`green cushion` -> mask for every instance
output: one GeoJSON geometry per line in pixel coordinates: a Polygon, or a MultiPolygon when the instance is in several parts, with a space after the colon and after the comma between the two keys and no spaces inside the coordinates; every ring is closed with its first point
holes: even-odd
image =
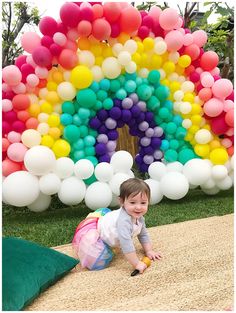
{"type": "Polygon", "coordinates": [[[40,294],[41,292],[61,278],[80,262],[79,261],[55,250],[41,246],[32,242],[11,237],[7,237],[2,239],[2,310],[7,311],[17,311],[21,310],[40,294]]]}

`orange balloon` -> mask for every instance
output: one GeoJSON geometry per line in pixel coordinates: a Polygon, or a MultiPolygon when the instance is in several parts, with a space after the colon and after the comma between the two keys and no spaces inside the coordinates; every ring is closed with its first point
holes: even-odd
{"type": "Polygon", "coordinates": [[[209,88],[205,87],[207,88],[203,88],[199,91],[198,95],[201,100],[206,102],[207,101],[211,99],[212,95],[212,93],[211,88],[209,88]]]}
{"type": "Polygon", "coordinates": [[[28,119],[25,124],[27,129],[36,129],[39,123],[39,120],[38,122],[37,118],[32,117],[28,119]]]}
{"type": "Polygon", "coordinates": [[[19,120],[23,122],[25,122],[29,117],[30,119],[30,115],[28,111],[21,110],[23,111],[18,111],[17,114],[18,121],[19,120]]]}
{"type": "Polygon", "coordinates": [[[61,66],[66,69],[70,69],[74,68],[77,64],[78,62],[78,58],[77,54],[73,51],[68,49],[64,49],[60,54],[58,60],[61,66]]]}
{"type": "Polygon", "coordinates": [[[227,151],[230,157],[231,156],[234,154],[234,146],[232,146],[228,148],[227,151]]]}
{"type": "Polygon", "coordinates": [[[14,109],[19,110],[23,110],[27,109],[30,105],[30,100],[28,96],[23,94],[17,94],[19,95],[15,95],[12,101],[12,106],[13,104],[14,109]]]}

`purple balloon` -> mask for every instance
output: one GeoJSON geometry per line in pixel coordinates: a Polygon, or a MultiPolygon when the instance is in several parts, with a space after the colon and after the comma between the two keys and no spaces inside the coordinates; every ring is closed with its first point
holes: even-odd
{"type": "Polygon", "coordinates": [[[157,137],[152,137],[151,140],[151,146],[155,149],[159,148],[161,144],[161,139],[157,137]]]}
{"type": "Polygon", "coordinates": [[[121,116],[122,113],[120,108],[118,107],[113,107],[109,112],[110,117],[116,120],[118,120],[121,116]]]}
{"type": "Polygon", "coordinates": [[[135,162],[140,165],[141,163],[142,165],[142,156],[141,158],[140,154],[137,154],[135,157],[135,162]]]}
{"type": "Polygon", "coordinates": [[[140,108],[136,105],[132,107],[130,111],[131,111],[132,115],[134,118],[139,116],[139,115],[141,112],[140,108]]]}
{"type": "Polygon", "coordinates": [[[110,152],[108,152],[109,157],[113,157],[111,156],[116,152],[114,151],[110,152]]]}
{"type": "Polygon", "coordinates": [[[135,136],[137,136],[137,130],[134,128],[130,128],[129,131],[130,135],[135,136]]]}
{"type": "Polygon", "coordinates": [[[111,129],[111,130],[116,128],[117,126],[117,124],[115,120],[109,117],[110,118],[107,118],[105,122],[105,126],[109,129],[111,129]]]}
{"type": "Polygon", "coordinates": [[[131,127],[135,125],[136,125],[136,120],[133,118],[131,118],[131,119],[128,123],[129,126],[131,127]]]}
{"type": "Polygon", "coordinates": [[[106,110],[102,109],[101,110],[97,112],[97,117],[98,117],[100,121],[105,121],[108,117],[108,112],[106,110]]]}
{"type": "Polygon", "coordinates": [[[117,121],[117,127],[119,128],[123,127],[126,123],[120,119],[117,121]]]}
{"type": "Polygon", "coordinates": [[[143,150],[145,154],[153,155],[152,154],[154,153],[154,149],[150,146],[146,146],[148,147],[144,147],[143,150]]]}
{"type": "Polygon", "coordinates": [[[144,163],[150,165],[152,162],[153,164],[154,159],[155,158],[151,155],[145,155],[143,159],[144,163]]]}
{"type": "Polygon", "coordinates": [[[104,155],[107,151],[107,148],[106,144],[102,143],[99,143],[95,146],[96,154],[100,156],[100,155],[104,155]]]}
{"type": "Polygon", "coordinates": [[[115,106],[118,107],[120,107],[122,102],[122,100],[115,98],[113,101],[115,106]]]}
{"type": "Polygon", "coordinates": [[[140,129],[138,130],[145,131],[148,129],[149,125],[146,121],[144,121],[140,123],[138,127],[140,129]]]}
{"type": "Polygon", "coordinates": [[[146,112],[145,115],[145,119],[148,123],[149,122],[153,121],[154,117],[154,114],[151,112],[146,112]]]}
{"type": "Polygon", "coordinates": [[[149,128],[145,131],[145,135],[150,138],[154,136],[154,129],[153,128],[149,128]]]}
{"type": "Polygon", "coordinates": [[[143,162],[140,166],[140,171],[143,172],[147,172],[148,170],[149,165],[148,165],[144,163],[143,162]]]}
{"type": "Polygon", "coordinates": [[[99,133],[102,134],[106,134],[108,132],[108,128],[104,125],[101,125],[98,130],[99,133]]]}
{"type": "Polygon", "coordinates": [[[100,120],[96,117],[93,117],[89,122],[89,126],[93,129],[97,130],[102,124],[100,120]]]}
{"type": "Polygon", "coordinates": [[[102,143],[106,144],[108,141],[108,136],[105,134],[99,134],[96,139],[98,143],[102,143]]]}
{"type": "Polygon", "coordinates": [[[135,93],[133,93],[129,95],[129,98],[132,99],[134,105],[135,104],[137,103],[139,99],[137,94],[135,93]]]}
{"type": "Polygon", "coordinates": [[[137,104],[137,105],[140,109],[141,111],[145,112],[147,110],[146,107],[146,102],[142,101],[139,101],[137,104]]]}
{"type": "Polygon", "coordinates": [[[110,163],[110,156],[107,154],[105,154],[99,157],[99,163],[104,162],[110,163]]]}
{"type": "Polygon", "coordinates": [[[133,106],[133,102],[132,99],[128,98],[126,98],[122,100],[122,107],[125,109],[129,109],[133,106]]]}
{"type": "Polygon", "coordinates": [[[144,137],[140,139],[140,144],[144,147],[146,147],[150,145],[151,141],[151,139],[147,137],[144,137]]]}
{"type": "Polygon", "coordinates": [[[158,126],[157,125],[154,129],[154,136],[159,137],[163,135],[163,133],[164,133],[162,128],[158,126]]]}
{"type": "Polygon", "coordinates": [[[144,112],[141,112],[137,118],[136,119],[136,120],[138,124],[145,120],[145,116],[144,112]]]}
{"type": "Polygon", "coordinates": [[[132,117],[132,115],[130,111],[126,109],[123,109],[122,114],[122,119],[124,122],[128,122],[132,117]]]}
{"type": "Polygon", "coordinates": [[[111,140],[117,140],[119,136],[118,131],[116,130],[109,130],[107,133],[107,135],[110,141],[111,140]]]}
{"type": "Polygon", "coordinates": [[[110,152],[115,151],[117,143],[116,141],[108,141],[107,145],[106,143],[107,149],[107,151],[110,152]]]}
{"type": "Polygon", "coordinates": [[[156,160],[161,160],[163,156],[163,152],[162,151],[157,149],[158,150],[155,150],[153,155],[156,160]]]}
{"type": "Polygon", "coordinates": [[[156,122],[153,120],[149,122],[149,126],[152,128],[154,128],[156,126],[156,122]]]}

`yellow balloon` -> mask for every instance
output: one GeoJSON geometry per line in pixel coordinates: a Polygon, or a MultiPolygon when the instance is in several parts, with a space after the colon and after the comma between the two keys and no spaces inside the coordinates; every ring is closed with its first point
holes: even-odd
{"type": "Polygon", "coordinates": [[[40,105],[41,112],[48,113],[48,114],[52,113],[53,109],[52,106],[49,102],[45,101],[41,104],[41,107],[40,105]]]}
{"type": "Polygon", "coordinates": [[[220,148],[221,146],[219,141],[217,140],[212,140],[209,144],[211,150],[213,150],[217,148],[220,148]]]}
{"type": "Polygon", "coordinates": [[[90,50],[91,46],[91,44],[88,38],[82,37],[78,39],[78,45],[79,49],[84,50],[90,50]]]}
{"type": "Polygon", "coordinates": [[[98,44],[93,44],[90,49],[91,50],[89,51],[93,53],[95,57],[97,56],[101,56],[102,54],[102,45],[98,44]]]}
{"type": "Polygon", "coordinates": [[[143,43],[139,41],[137,43],[137,52],[141,54],[143,53],[144,49],[143,43]]]}
{"type": "Polygon", "coordinates": [[[194,150],[196,154],[204,158],[205,158],[209,155],[210,149],[210,148],[208,144],[197,144],[194,146],[194,150]]]}
{"type": "Polygon", "coordinates": [[[37,104],[31,104],[29,108],[28,109],[29,114],[30,112],[30,116],[35,117],[37,117],[40,113],[40,106],[37,104]]]}
{"type": "Polygon", "coordinates": [[[127,33],[121,32],[119,36],[117,38],[118,42],[119,42],[124,45],[126,41],[130,39],[130,37],[127,33]]]}
{"type": "Polygon", "coordinates": [[[199,126],[195,125],[192,125],[188,130],[189,133],[194,134],[200,129],[199,126]]]}
{"type": "Polygon", "coordinates": [[[41,145],[46,146],[50,148],[52,147],[54,143],[54,139],[49,135],[43,135],[41,139],[41,145]]]}
{"type": "Polygon", "coordinates": [[[203,111],[201,106],[199,105],[201,104],[192,103],[192,108],[191,113],[194,114],[203,115],[203,111]]]}
{"type": "Polygon", "coordinates": [[[217,148],[213,150],[210,153],[210,159],[212,163],[217,165],[221,165],[225,164],[228,160],[228,155],[227,151],[223,148],[217,148]]]}
{"type": "Polygon", "coordinates": [[[178,90],[179,90],[181,85],[180,86],[180,82],[174,81],[172,82],[171,82],[169,87],[171,92],[173,93],[178,90]]]}
{"type": "Polygon", "coordinates": [[[179,57],[178,61],[178,65],[183,68],[184,68],[188,67],[191,63],[191,59],[190,56],[186,55],[183,55],[179,57]]]}
{"type": "Polygon", "coordinates": [[[132,56],[132,59],[137,65],[140,64],[141,60],[141,57],[139,53],[135,52],[132,56]]]}
{"type": "Polygon", "coordinates": [[[143,45],[145,50],[148,51],[152,50],[154,47],[154,40],[152,38],[148,37],[143,40],[143,45]]]}
{"type": "Polygon", "coordinates": [[[52,75],[52,78],[54,82],[58,84],[62,82],[63,82],[63,74],[61,72],[57,71],[58,72],[54,72],[52,75]]]}
{"type": "Polygon", "coordinates": [[[58,115],[54,114],[53,114],[49,116],[47,122],[50,127],[55,127],[59,126],[60,122],[60,119],[58,115]]]}
{"type": "Polygon", "coordinates": [[[101,56],[97,56],[95,59],[95,65],[101,66],[104,60],[105,59],[101,56]]]}
{"type": "Polygon", "coordinates": [[[46,101],[51,102],[49,103],[55,104],[61,101],[56,91],[49,91],[46,97],[46,101]]]}
{"type": "Polygon", "coordinates": [[[54,139],[59,139],[61,135],[61,132],[59,128],[57,127],[51,127],[48,132],[49,135],[54,139]]]}
{"type": "Polygon", "coordinates": [[[175,65],[172,61],[168,61],[163,64],[163,68],[166,73],[166,74],[170,74],[174,72],[175,70],[175,65]]]}
{"type": "Polygon", "coordinates": [[[78,66],[76,66],[71,72],[70,80],[74,87],[79,88],[79,89],[86,88],[91,85],[91,84],[93,80],[93,75],[91,71],[86,66],[80,65],[78,66]]]}
{"type": "Polygon", "coordinates": [[[192,93],[188,92],[186,93],[185,94],[183,98],[183,102],[184,101],[192,103],[194,100],[194,95],[192,93]]]}
{"type": "Polygon", "coordinates": [[[71,148],[68,142],[62,139],[59,139],[58,141],[57,139],[52,147],[52,149],[56,157],[57,158],[64,157],[68,156],[71,150],[71,148]]]}
{"type": "Polygon", "coordinates": [[[155,54],[151,57],[151,64],[152,68],[157,69],[161,68],[163,61],[163,60],[162,56],[155,54]]]}
{"type": "Polygon", "coordinates": [[[56,83],[52,81],[48,81],[47,85],[47,89],[50,91],[56,91],[57,89],[57,84],[56,83]]]}
{"type": "Polygon", "coordinates": [[[192,123],[192,124],[196,125],[200,125],[202,121],[202,117],[199,115],[192,115],[191,119],[192,123]]]}

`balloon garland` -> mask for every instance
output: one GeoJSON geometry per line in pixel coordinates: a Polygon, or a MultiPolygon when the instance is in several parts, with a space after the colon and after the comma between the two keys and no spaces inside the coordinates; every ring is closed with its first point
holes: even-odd
{"type": "MultiPolygon", "coordinates": [[[[60,22],[48,16],[41,19],[39,27],[42,36],[32,32],[23,33],[21,40],[22,46],[26,53],[15,59],[15,64],[5,67],[2,72],[2,118],[3,175],[5,178],[5,201],[13,205],[21,206],[30,204],[43,195],[50,196],[56,192],[63,203],[76,204],[84,200],[88,202],[102,185],[101,193],[109,182],[111,189],[107,201],[99,206],[108,206],[111,202],[118,184],[129,175],[133,162],[127,154],[120,154],[121,161],[116,162],[116,144],[118,137],[118,128],[128,125],[130,135],[138,137],[139,150],[135,160],[140,171],[149,173],[152,180],[160,181],[161,176],[152,173],[167,167],[174,162],[174,173],[178,172],[182,177],[166,175],[161,194],[174,199],[178,199],[186,194],[190,185],[197,186],[203,184],[203,189],[211,193],[232,187],[234,116],[234,98],[233,85],[229,80],[221,78],[218,66],[219,56],[213,51],[205,51],[203,47],[207,41],[207,34],[201,30],[194,31],[184,28],[182,19],[175,9],[169,8],[162,10],[156,6],[152,7],[149,12],[139,11],[130,4],[122,2],[93,3],[67,2],[60,8],[60,22]],[[36,180],[30,176],[39,177],[39,186],[27,201],[21,199],[15,200],[9,181],[17,188],[20,180],[26,184],[32,179],[32,186],[37,185],[36,180]],[[203,180],[193,179],[186,169],[189,164],[198,164],[193,176],[203,167],[208,166],[203,180]],[[177,197],[171,190],[172,180],[180,179],[185,187],[177,197]],[[121,176],[112,188],[112,180],[120,171],[121,176]],[[74,202],[71,189],[80,190],[74,202]],[[123,161],[125,169],[119,164],[123,161]],[[208,172],[211,166],[213,173],[208,172]],[[225,178],[227,182],[220,184],[225,178]]],[[[155,191],[159,188],[155,183],[149,181],[155,191]]],[[[95,204],[87,205],[92,208],[97,208],[95,204]]]]}

